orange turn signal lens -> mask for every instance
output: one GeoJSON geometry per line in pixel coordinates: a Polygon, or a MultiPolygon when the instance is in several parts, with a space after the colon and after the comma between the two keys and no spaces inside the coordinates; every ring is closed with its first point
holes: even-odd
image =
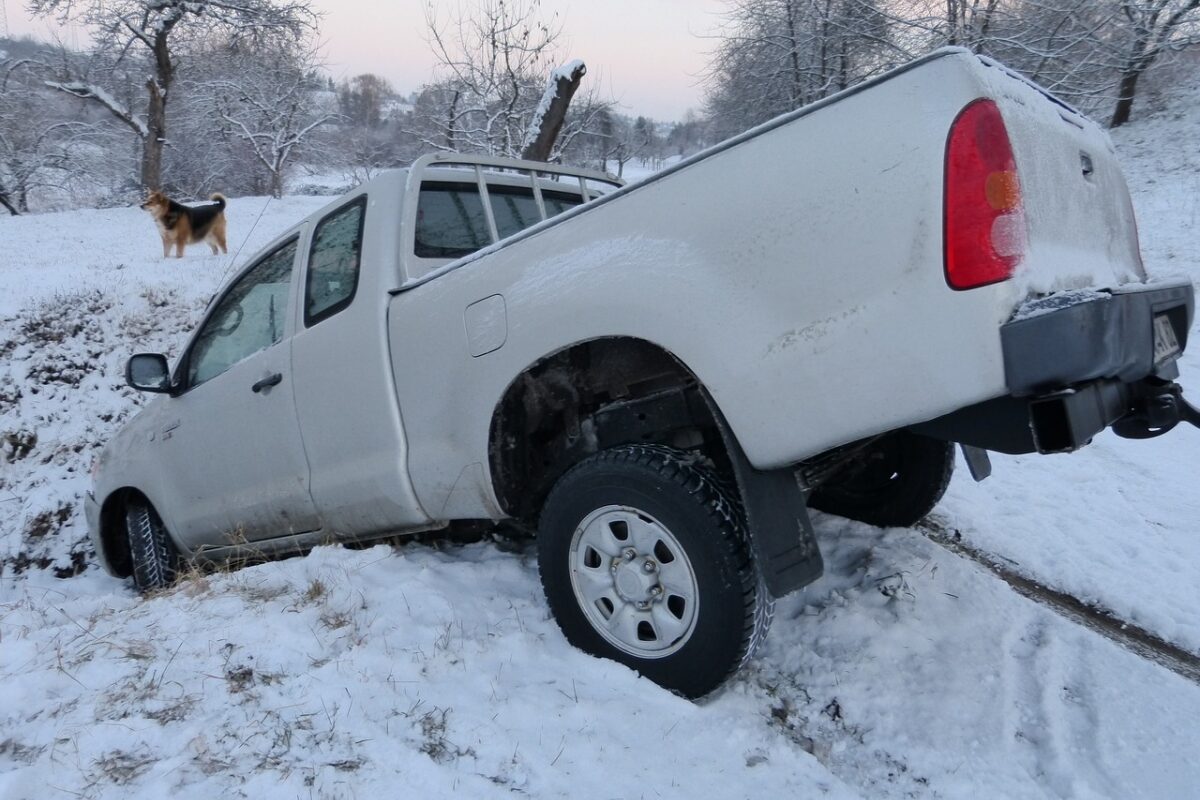
{"type": "Polygon", "coordinates": [[[1021,198],[1019,181],[1016,172],[1011,170],[991,172],[987,177],[985,183],[985,193],[988,204],[997,211],[1008,211],[1016,208],[1020,203],[1021,198]]]}

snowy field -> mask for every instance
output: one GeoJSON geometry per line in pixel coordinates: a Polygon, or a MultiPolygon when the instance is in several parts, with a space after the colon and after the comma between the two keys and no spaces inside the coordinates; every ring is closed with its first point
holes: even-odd
{"type": "MultiPolygon", "coordinates": [[[[151,221],[136,208],[0,219],[0,800],[69,797],[384,797],[763,798],[767,797],[1196,798],[1200,790],[1200,686],[1015,592],[991,572],[913,530],[881,530],[823,515],[816,520],[828,567],[822,580],[779,603],[771,636],[756,662],[724,689],[699,704],[676,698],[624,668],[570,649],[546,612],[530,548],[509,543],[320,548],[307,556],[189,580],[172,592],[145,601],[89,564],[80,504],[93,451],[144,399],[123,386],[123,360],[135,350],[176,352],[234,259],[194,247],[183,261],[163,260],[151,221]]],[[[1126,442],[1108,434],[1071,457],[994,457],[995,476],[977,485],[961,469],[933,521],[1014,572],[1112,613],[1191,653],[1200,654],[1200,431],[1181,429],[1152,442],[1126,442]]],[[[1139,211],[1144,254],[1153,272],[1200,276],[1196,228],[1200,220],[1200,101],[1189,112],[1133,124],[1117,138],[1139,211]]],[[[231,251],[244,246],[241,258],[328,198],[234,199],[228,210],[231,251]]],[[[1183,363],[1185,385],[1200,397],[1200,346],[1183,363]]]]}

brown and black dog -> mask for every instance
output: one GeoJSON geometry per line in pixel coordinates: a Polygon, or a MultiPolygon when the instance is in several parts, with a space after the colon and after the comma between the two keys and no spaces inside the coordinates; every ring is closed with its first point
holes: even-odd
{"type": "Polygon", "coordinates": [[[216,255],[219,251],[227,254],[226,239],[226,219],[224,213],[227,201],[223,195],[214,192],[210,199],[214,202],[194,207],[189,207],[170,199],[158,191],[152,191],[141,207],[151,213],[157,224],[163,243],[164,257],[168,257],[174,245],[177,257],[182,258],[185,245],[205,241],[216,255]]]}

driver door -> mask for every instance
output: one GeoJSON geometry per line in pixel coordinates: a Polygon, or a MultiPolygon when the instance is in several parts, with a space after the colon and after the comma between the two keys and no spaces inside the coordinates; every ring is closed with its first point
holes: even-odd
{"type": "Polygon", "coordinates": [[[293,238],[261,259],[236,280],[212,308],[181,361],[176,378],[181,390],[166,406],[159,441],[169,526],[189,548],[235,544],[316,530],[322,526],[309,492],[309,471],[296,414],[291,373],[291,310],[296,291],[294,277],[298,240],[293,238]]]}

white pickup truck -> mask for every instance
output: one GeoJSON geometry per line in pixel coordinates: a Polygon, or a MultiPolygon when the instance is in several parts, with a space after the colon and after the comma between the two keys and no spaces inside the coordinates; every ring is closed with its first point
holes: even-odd
{"type": "Polygon", "coordinates": [[[568,639],[589,652],[616,659],[687,697],[707,694],[750,657],[769,624],[773,599],[816,580],[823,567],[806,508],[812,506],[882,525],[912,525],[942,497],[959,442],[976,477],[987,475],[987,452],[1070,452],[1110,426],[1121,435],[1146,438],[1198,417],[1174,382],[1193,316],[1192,285],[1146,281],[1130,199],[1109,138],[1097,125],[1005,69],[960,50],[947,50],[763,125],[630,187],[604,175],[537,163],[452,155],[431,156],[361,186],[279,237],[218,294],[172,371],[163,355],[134,355],[126,374],[135,389],[163,393],[111,440],[98,459],[87,515],[100,562],[144,590],[169,584],[183,561],[219,562],[246,553],[291,553],[319,543],[506,522],[536,533],[541,576],[550,608],[568,639]]]}

